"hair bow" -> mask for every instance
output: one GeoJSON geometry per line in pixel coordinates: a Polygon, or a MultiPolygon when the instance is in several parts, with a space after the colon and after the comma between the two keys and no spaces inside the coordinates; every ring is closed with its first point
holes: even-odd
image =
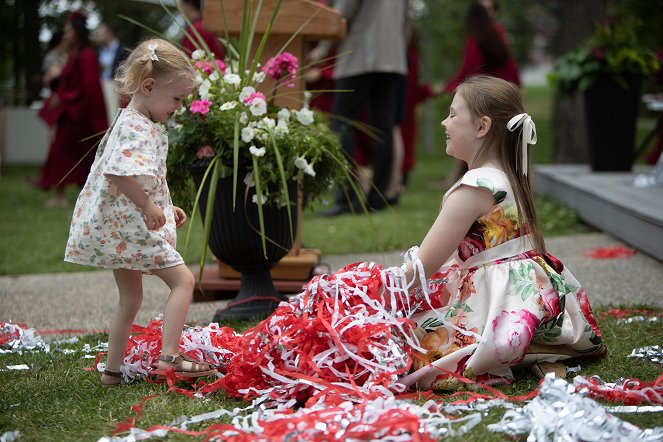
{"type": "Polygon", "coordinates": [[[518,127],[522,126],[522,137],[521,135],[522,144],[521,148],[522,154],[522,163],[523,175],[527,176],[528,170],[528,159],[527,155],[528,150],[527,148],[528,144],[534,145],[537,141],[536,127],[535,124],[531,118],[527,113],[521,113],[511,118],[507,124],[507,129],[512,132],[518,127]]]}
{"type": "Polygon", "coordinates": [[[157,44],[151,44],[147,46],[150,53],[150,59],[153,61],[159,61],[159,59],[156,54],[156,50],[158,46],[157,44]]]}

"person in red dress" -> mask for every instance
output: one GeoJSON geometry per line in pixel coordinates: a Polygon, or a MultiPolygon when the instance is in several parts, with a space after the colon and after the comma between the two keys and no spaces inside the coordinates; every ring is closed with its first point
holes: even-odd
{"type": "Polygon", "coordinates": [[[203,42],[215,56],[216,59],[223,60],[226,54],[225,48],[214,34],[204,29],[202,22],[202,4],[201,0],[181,0],[180,5],[182,10],[186,17],[193,26],[194,30],[189,27],[186,29],[182,40],[182,48],[189,56],[194,50],[204,48],[203,42]]]}
{"type": "MultiPolygon", "coordinates": [[[[452,93],[458,85],[468,78],[477,75],[489,75],[506,80],[518,86],[521,85],[519,70],[515,60],[512,56],[507,42],[504,27],[496,18],[499,5],[497,0],[479,0],[471,3],[468,7],[465,20],[467,33],[462,64],[460,68],[445,85],[445,92],[452,93]]],[[[467,166],[461,161],[457,160],[451,173],[441,184],[443,188],[451,187],[467,170],[467,166]]]]}
{"type": "Polygon", "coordinates": [[[86,16],[79,12],[72,12],[65,23],[63,39],[66,43],[69,53],[67,61],[61,73],[58,86],[47,103],[47,111],[54,115],[55,133],[45,163],[42,167],[37,184],[42,189],[54,189],[55,193],[48,203],[49,207],[61,207],[66,205],[64,191],[66,186],[74,184],[82,186],[85,182],[95,155],[94,151],[96,143],[108,127],[107,115],[100,80],[100,71],[97,54],[90,45],[89,32],[86,26],[86,16]]]}

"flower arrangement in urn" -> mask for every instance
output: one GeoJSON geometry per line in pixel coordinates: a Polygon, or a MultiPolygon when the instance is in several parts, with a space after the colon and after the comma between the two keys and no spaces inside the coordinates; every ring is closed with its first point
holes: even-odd
{"type": "MultiPolygon", "coordinates": [[[[234,204],[254,204],[258,209],[263,246],[265,239],[262,213],[265,206],[286,207],[291,218],[292,195],[288,188],[295,181],[303,191],[303,205],[306,206],[326,195],[335,184],[345,182],[354,187],[351,177],[351,168],[344,155],[338,137],[332,133],[326,120],[308,107],[306,99],[300,108],[292,109],[275,104],[275,99],[300,94],[294,88],[294,80],[302,71],[295,56],[285,50],[275,54],[263,65],[259,64],[260,48],[250,59],[249,54],[253,35],[247,23],[239,37],[238,48],[232,45],[230,39],[226,39],[229,57],[220,61],[202,47],[192,53],[191,61],[197,71],[197,86],[192,94],[184,100],[183,108],[174,114],[169,132],[170,147],[168,161],[169,185],[174,202],[188,211],[194,210],[202,193],[195,186],[188,169],[191,164],[203,163],[207,166],[206,178],[213,189],[220,178],[233,176],[234,204]],[[250,198],[245,201],[243,195],[238,195],[238,185],[243,182],[252,190],[250,198]],[[270,77],[272,86],[264,87],[270,77]]],[[[209,216],[205,216],[205,236],[209,236],[209,216]]],[[[212,207],[213,192],[210,192],[207,207],[212,207]]],[[[268,32],[262,36],[261,49],[268,36],[268,32]]]]}
{"type": "Polygon", "coordinates": [[[655,52],[642,46],[638,41],[637,34],[638,22],[630,18],[609,17],[598,23],[594,34],[587,43],[574,50],[565,54],[556,61],[554,71],[549,78],[557,85],[562,93],[572,93],[577,90],[583,91],[599,77],[607,77],[625,88],[628,87],[627,75],[649,76],[653,74],[660,68],[655,52]]]}

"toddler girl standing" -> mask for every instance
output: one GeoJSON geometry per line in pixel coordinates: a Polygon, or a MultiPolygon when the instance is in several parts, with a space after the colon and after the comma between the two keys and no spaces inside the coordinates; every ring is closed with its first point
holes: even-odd
{"type": "MultiPolygon", "coordinates": [[[[409,318],[414,322],[423,352],[414,358],[414,370],[400,381],[407,385],[416,385],[422,388],[456,388],[462,384],[459,378],[468,378],[480,383],[492,384],[513,382],[512,367],[533,366],[538,375],[550,370],[563,377],[566,369],[559,361],[583,355],[603,355],[606,350],[584,290],[564,265],[547,252],[537,221],[529,174],[529,152],[536,139],[535,125],[530,116],[525,113],[520,89],[509,82],[489,76],[475,76],[459,85],[452,102],[449,115],[442,123],[446,133],[446,153],[467,163],[469,170],[444,196],[438,217],[422,242],[418,253],[430,292],[428,300],[419,288],[412,294],[420,308],[409,318]]],[[[412,266],[404,266],[408,282],[413,278],[412,266]]]]}
{"type": "Polygon", "coordinates": [[[105,385],[120,385],[121,379],[120,370],[132,325],[142,302],[142,272],[149,272],[161,278],[171,290],[164,309],[162,350],[158,365],[161,372],[172,367],[179,376],[198,377],[217,373],[210,366],[185,359],[179,352],[181,334],[190,303],[195,279],[175,249],[176,229],[184,224],[187,218],[183,210],[172,205],[166,180],[167,134],[164,128],[156,123],[164,123],[177,110],[181,108],[183,99],[192,92],[195,82],[195,73],[187,57],[170,43],[158,38],[141,43],[118,69],[119,93],[129,95],[132,99],[126,109],[121,109],[100,144],[87,181],[77,200],[64,261],[112,269],[119,293],[119,304],[110,324],[107,365],[100,381],[105,385]]]}

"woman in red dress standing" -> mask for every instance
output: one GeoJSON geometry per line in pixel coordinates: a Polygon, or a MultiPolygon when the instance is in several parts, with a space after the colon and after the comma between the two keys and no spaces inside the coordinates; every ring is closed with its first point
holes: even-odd
{"type": "MultiPolygon", "coordinates": [[[[470,77],[482,74],[488,75],[503,79],[519,86],[521,85],[519,70],[515,60],[510,52],[503,25],[496,18],[499,7],[498,0],[479,0],[473,2],[468,6],[465,21],[467,36],[465,42],[463,60],[460,68],[446,84],[444,88],[445,92],[452,93],[458,85],[470,77]]],[[[446,189],[455,183],[467,170],[466,163],[456,159],[453,169],[448,178],[442,181],[442,187],[446,189]]]]}
{"type": "Polygon", "coordinates": [[[85,182],[95,155],[93,151],[95,144],[108,127],[108,121],[100,79],[100,73],[97,55],[90,45],[89,32],[86,26],[86,16],[79,12],[71,12],[65,25],[63,38],[69,50],[69,56],[61,74],[58,86],[47,103],[48,111],[55,116],[55,135],[50,147],[46,161],[41,170],[38,185],[43,189],[54,189],[55,193],[48,203],[48,207],[61,207],[66,204],[64,190],[67,185],[75,184],[82,186],[85,182]]]}

